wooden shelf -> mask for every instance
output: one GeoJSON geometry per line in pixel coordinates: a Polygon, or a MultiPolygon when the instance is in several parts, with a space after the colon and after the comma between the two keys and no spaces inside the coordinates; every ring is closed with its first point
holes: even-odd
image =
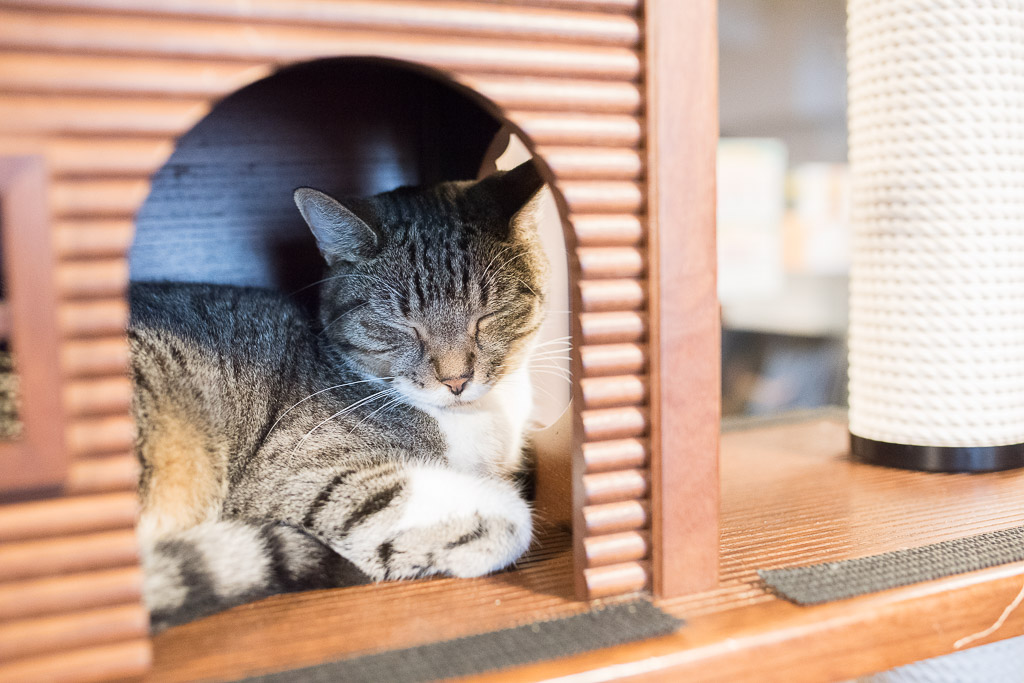
{"type": "MultiPolygon", "coordinates": [[[[688,622],[676,635],[477,677],[480,681],[542,680],[591,670],[595,680],[660,678],[693,681],[804,681],[843,680],[953,651],[956,640],[990,627],[1024,585],[1024,562],[814,607],[797,607],[766,592],[756,576],[756,570],[856,557],[1024,524],[1024,471],[978,475],[938,475],[877,468],[848,462],[846,424],[837,417],[817,417],[726,433],[722,441],[722,548],[720,585],[714,590],[657,604],[688,622]]],[[[155,639],[154,682],[231,676],[296,667],[390,647],[409,646],[582,611],[589,605],[571,600],[571,563],[567,535],[552,530],[519,570],[477,580],[435,580],[275,597],[163,633],[155,639]]],[[[972,646],[1020,634],[1024,628],[1024,609],[1018,609],[992,634],[972,646]]]]}

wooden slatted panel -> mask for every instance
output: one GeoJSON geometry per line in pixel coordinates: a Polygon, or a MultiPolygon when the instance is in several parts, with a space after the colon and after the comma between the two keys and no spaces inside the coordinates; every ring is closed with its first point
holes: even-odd
{"type": "Polygon", "coordinates": [[[580,315],[581,331],[584,343],[588,345],[602,345],[617,341],[632,342],[639,342],[645,339],[647,331],[647,319],[645,313],[636,311],[617,311],[613,312],[584,313],[580,315]]]}
{"type": "Polygon", "coordinates": [[[581,379],[581,387],[585,408],[601,408],[640,404],[647,400],[648,389],[646,380],[643,376],[631,375],[605,377],[590,377],[581,379]]]}
{"type": "Polygon", "coordinates": [[[645,272],[645,257],[643,250],[631,247],[582,247],[576,250],[582,276],[587,279],[606,278],[638,278],[643,276],[645,272]]]}
{"type": "Polygon", "coordinates": [[[51,11],[35,13],[6,10],[0,11],[0,48],[100,54],[123,53],[144,56],[197,56],[209,58],[292,62],[346,54],[395,58],[455,71],[633,80],[640,74],[640,59],[632,48],[576,45],[553,40],[520,42],[510,40],[417,35],[392,31],[360,31],[324,26],[302,26],[154,17],[91,15],[51,11]]]}
{"type": "Polygon", "coordinates": [[[109,258],[100,260],[86,261],[64,261],[58,265],[56,275],[58,292],[67,299],[96,298],[124,296],[127,290],[129,273],[127,262],[122,258],[109,258]]]}
{"type": "Polygon", "coordinates": [[[116,376],[75,380],[68,383],[64,391],[64,403],[69,415],[74,417],[98,415],[113,413],[124,413],[130,410],[132,395],[132,381],[126,376],[120,377],[116,376]]]}
{"type": "Polygon", "coordinates": [[[69,449],[77,458],[99,456],[130,451],[134,448],[135,434],[134,423],[129,415],[123,414],[97,418],[83,417],[72,419],[67,431],[69,449]]]}
{"type": "MultiPolygon", "coordinates": [[[[74,55],[0,50],[0,88],[7,92],[25,95],[54,95],[155,97],[169,101],[177,99],[217,98],[270,74],[267,63],[210,59],[187,59],[135,57],[131,59],[113,55],[74,55]]],[[[639,111],[642,99],[639,87],[633,82],[576,78],[538,77],[525,78],[483,74],[469,74],[459,77],[462,83],[486,96],[504,109],[546,111],[563,111],[620,114],[633,114],[639,111]]],[[[636,169],[638,164],[633,159],[615,158],[597,159],[593,155],[587,159],[622,169],[636,169]]],[[[579,165],[582,160],[575,154],[572,163],[579,165]]]]}
{"type": "Polygon", "coordinates": [[[168,17],[198,17],[286,25],[334,26],[362,30],[400,31],[411,34],[417,33],[515,38],[529,40],[557,40],[569,43],[588,43],[631,46],[639,42],[639,27],[635,19],[619,15],[565,10],[517,7],[510,10],[477,3],[428,0],[369,0],[328,3],[305,0],[249,0],[243,4],[230,0],[154,0],[144,3],[133,0],[19,0],[20,6],[62,10],[97,11],[168,17]]]}
{"type": "Polygon", "coordinates": [[[600,536],[592,536],[585,539],[584,544],[586,555],[586,561],[588,568],[641,560],[648,556],[650,549],[650,533],[646,530],[621,532],[600,536]]]}
{"type": "Polygon", "coordinates": [[[94,496],[69,497],[52,501],[33,502],[7,505],[0,508],[0,543],[4,543],[65,535],[70,534],[120,529],[133,526],[138,506],[137,496],[131,491],[94,496]]]}
{"type": "MultiPolygon", "coordinates": [[[[90,177],[127,179],[150,176],[158,170],[170,155],[172,143],[163,137],[120,138],[111,134],[103,135],[105,129],[97,129],[98,134],[81,137],[53,132],[65,124],[52,116],[20,125],[14,122],[13,128],[27,128],[29,135],[0,139],[0,155],[45,154],[52,175],[60,179],[90,177]]],[[[642,160],[638,151],[629,147],[580,147],[539,148],[539,152],[557,176],[571,180],[635,180],[641,175],[642,160]]],[[[635,203],[634,190],[620,185],[620,194],[629,193],[635,203]]],[[[30,95],[22,98],[23,102],[41,102],[30,95]]],[[[80,120],[73,125],[84,126],[84,121],[80,120]]]]}
{"type": "Polygon", "coordinates": [[[77,683],[87,683],[95,681],[132,680],[142,675],[149,669],[151,662],[151,646],[148,636],[110,645],[84,648],[63,652],[56,656],[52,654],[19,659],[10,663],[0,663],[0,679],[8,683],[34,683],[38,681],[73,681],[77,683]]]}
{"type": "MultiPolygon", "coordinates": [[[[111,336],[106,338],[86,339],[73,339],[64,344],[62,350],[62,368],[68,377],[83,377],[123,375],[129,360],[128,346],[121,336],[111,336]]],[[[121,329],[111,332],[112,335],[120,335],[121,329]]],[[[123,319],[118,317],[118,322],[123,319]]]]}
{"type": "Polygon", "coordinates": [[[66,492],[70,495],[130,490],[134,492],[139,476],[140,467],[137,459],[132,452],[81,460],[72,464],[66,485],[66,492]]]}
{"type": "MultiPolygon", "coordinates": [[[[287,63],[338,54],[381,55],[450,70],[457,80],[493,101],[544,157],[562,192],[574,232],[580,318],[576,366],[585,399],[583,459],[589,499],[576,532],[587,541],[577,566],[592,597],[636,590],[647,586],[650,507],[646,500],[648,445],[645,249],[644,129],[637,0],[555,0],[432,2],[397,1],[295,2],[260,0],[242,5],[226,0],[143,3],[137,0],[17,0],[0,9],[0,152],[44,154],[53,175],[54,246],[61,261],[55,276],[61,293],[62,370],[70,380],[63,401],[73,418],[66,431],[74,456],[66,489],[71,496],[124,496],[138,476],[128,404],[124,255],[132,237],[132,218],[148,192],[148,176],[164,162],[178,136],[186,132],[222,97],[287,63]]],[[[138,603],[135,541],[127,530],[90,528],[85,515],[77,532],[7,543],[0,549],[0,596],[18,591],[23,599],[14,617],[54,635],[65,625],[90,623],[87,611],[132,617],[124,606],[138,603]],[[90,587],[76,602],[67,596],[73,580],[90,587]],[[59,595],[68,599],[70,614],[54,622],[59,595]]],[[[16,662],[0,665],[0,678],[11,680],[68,676],[82,680],[139,674],[149,652],[134,630],[108,626],[96,629],[98,640],[74,641],[73,628],[52,642],[62,651],[59,658],[34,657],[24,649],[16,662]]]]}
{"type": "Polygon", "coordinates": [[[0,625],[0,662],[82,648],[120,642],[145,637],[149,630],[149,619],[146,611],[139,603],[81,611],[65,614],[25,619],[6,625],[0,625]]]}
{"type": "Polygon", "coordinates": [[[134,530],[130,528],[122,530],[30,541],[6,543],[0,547],[0,585],[12,581],[59,575],[89,570],[133,566],[137,564],[137,548],[134,530]]]}
{"type": "Polygon", "coordinates": [[[137,566],[117,569],[78,573],[62,576],[11,582],[0,586],[0,623],[18,619],[68,613],[82,609],[90,609],[113,605],[123,605],[138,604],[141,598],[142,572],[137,566]]]}
{"type": "Polygon", "coordinates": [[[584,506],[582,513],[585,525],[584,530],[587,536],[598,536],[622,531],[642,529],[650,525],[650,509],[649,502],[645,500],[632,500],[614,503],[584,506]]]}

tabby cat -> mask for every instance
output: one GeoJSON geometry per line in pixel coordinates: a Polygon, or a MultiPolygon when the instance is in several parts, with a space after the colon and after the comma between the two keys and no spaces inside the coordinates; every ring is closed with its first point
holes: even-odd
{"type": "Polygon", "coordinates": [[[142,507],[140,523],[147,602],[155,630],[274,593],[432,575],[477,576],[508,566],[524,552],[531,540],[531,511],[513,477],[522,466],[525,427],[532,403],[526,364],[543,317],[548,265],[540,246],[534,213],[544,182],[530,162],[476,182],[449,182],[427,189],[405,188],[343,204],[316,190],[300,188],[293,197],[327,264],[316,319],[311,319],[285,296],[266,290],[216,285],[156,283],[132,285],[130,329],[142,507]]]}

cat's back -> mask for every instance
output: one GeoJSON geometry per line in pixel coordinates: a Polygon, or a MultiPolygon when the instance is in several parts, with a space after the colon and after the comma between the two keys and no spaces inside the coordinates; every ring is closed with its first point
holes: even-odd
{"type": "Polygon", "coordinates": [[[148,330],[194,339],[197,343],[238,342],[251,339],[254,344],[265,343],[278,338],[307,338],[310,334],[308,320],[302,311],[284,295],[270,290],[224,285],[193,283],[132,283],[129,292],[130,316],[129,329],[134,330],[148,330]]]}

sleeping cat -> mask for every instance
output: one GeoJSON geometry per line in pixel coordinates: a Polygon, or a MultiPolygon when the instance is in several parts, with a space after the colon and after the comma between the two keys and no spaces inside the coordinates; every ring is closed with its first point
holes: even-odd
{"type": "Polygon", "coordinates": [[[531,511],[512,478],[522,466],[524,429],[532,404],[526,363],[543,316],[548,264],[539,244],[534,211],[543,182],[529,161],[515,169],[477,182],[448,182],[429,189],[405,188],[344,204],[308,187],[295,191],[295,200],[327,264],[317,319],[309,320],[287,297],[267,290],[196,284],[134,284],[131,289],[131,342],[142,508],[139,526],[146,577],[144,592],[155,630],[274,593],[432,575],[477,576],[508,566],[524,552],[531,540],[531,511]]]}

